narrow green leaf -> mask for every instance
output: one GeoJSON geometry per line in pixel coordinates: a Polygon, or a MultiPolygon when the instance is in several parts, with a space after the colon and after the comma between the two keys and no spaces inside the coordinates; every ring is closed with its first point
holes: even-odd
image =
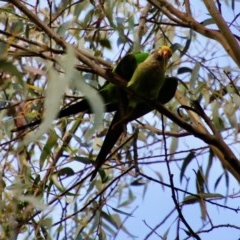
{"type": "MultiPolygon", "coordinates": [[[[175,153],[178,147],[179,139],[177,138],[173,138],[172,137],[171,142],[169,153],[171,154],[175,153]]],[[[178,126],[176,125],[173,126],[177,129],[178,129],[178,126]]],[[[174,157],[172,156],[174,155],[170,156],[170,160],[174,157]]],[[[171,130],[174,131],[174,129],[171,130]]]]}
{"type": "Polygon", "coordinates": [[[205,20],[200,23],[204,26],[205,26],[213,24],[215,24],[215,22],[213,18],[209,18],[205,20]]]}
{"type": "Polygon", "coordinates": [[[16,76],[20,81],[22,78],[22,73],[12,64],[14,63],[9,62],[5,59],[0,59],[0,70],[4,72],[8,72],[10,74],[16,76]]]}
{"type": "Polygon", "coordinates": [[[115,221],[115,220],[112,216],[115,214],[110,215],[107,213],[103,211],[101,211],[101,217],[107,221],[113,226],[116,228],[118,228],[121,224],[120,220],[119,219],[118,217],[118,219],[119,221],[115,221]]]}
{"type": "Polygon", "coordinates": [[[212,108],[212,116],[213,122],[215,126],[220,131],[224,129],[225,127],[224,123],[221,117],[220,116],[219,111],[220,107],[220,103],[217,101],[215,101],[211,104],[212,108]]]}
{"type": "Polygon", "coordinates": [[[59,176],[65,176],[70,177],[68,176],[73,176],[75,173],[73,169],[69,167],[67,167],[60,169],[57,173],[59,178],[59,176]]]}
{"type": "Polygon", "coordinates": [[[170,230],[170,226],[164,234],[162,238],[162,240],[167,240],[168,239],[168,235],[170,230]]]}
{"type": "Polygon", "coordinates": [[[110,43],[109,39],[100,39],[99,42],[100,45],[108,49],[112,49],[111,42],[110,43]]]}
{"type": "Polygon", "coordinates": [[[113,211],[114,211],[121,214],[131,217],[133,217],[133,215],[129,213],[127,213],[118,209],[111,207],[113,211]]]}
{"type": "Polygon", "coordinates": [[[223,195],[216,193],[204,193],[200,194],[197,194],[193,196],[189,196],[185,197],[182,203],[186,205],[187,204],[191,204],[198,203],[202,200],[200,199],[223,199],[224,197],[223,195]]]}
{"type": "Polygon", "coordinates": [[[235,0],[232,0],[231,3],[231,7],[234,12],[235,9],[235,0]]]}
{"type": "Polygon", "coordinates": [[[24,26],[23,21],[18,20],[17,22],[13,22],[10,27],[9,31],[13,34],[20,35],[24,30],[24,26]]]}
{"type": "Polygon", "coordinates": [[[63,23],[62,23],[57,30],[57,34],[63,38],[67,37],[65,36],[68,31],[68,30],[70,27],[72,23],[72,21],[67,21],[63,23]]]}
{"type": "Polygon", "coordinates": [[[56,146],[58,138],[58,136],[55,131],[52,131],[41,153],[40,158],[39,165],[40,163],[40,169],[42,169],[46,159],[51,155],[51,151],[54,146],[56,146]]]}
{"type": "Polygon", "coordinates": [[[175,43],[171,45],[171,49],[173,53],[177,50],[181,51],[182,47],[179,43],[175,43]]]}
{"type": "Polygon", "coordinates": [[[132,184],[129,185],[134,186],[141,186],[145,185],[145,183],[141,181],[143,180],[141,176],[140,178],[137,179],[130,183],[132,184]]]}
{"type": "Polygon", "coordinates": [[[187,39],[186,43],[182,51],[181,52],[180,58],[181,57],[184,55],[185,55],[189,48],[191,43],[192,39],[193,30],[191,29],[190,29],[188,38],[187,39]]]}
{"type": "Polygon", "coordinates": [[[199,71],[201,66],[199,62],[196,62],[196,63],[192,71],[192,75],[191,76],[189,89],[195,89],[196,83],[197,79],[198,81],[198,77],[199,71]]]}
{"type": "Polygon", "coordinates": [[[74,76],[75,72],[75,65],[77,61],[75,56],[74,49],[70,46],[68,46],[66,55],[65,55],[60,59],[58,61],[61,66],[62,66],[64,73],[59,73],[54,69],[50,63],[46,62],[48,75],[48,84],[45,92],[46,98],[45,97],[44,107],[43,120],[38,129],[34,133],[26,135],[24,139],[24,144],[27,145],[31,142],[35,141],[47,131],[51,125],[52,122],[55,118],[58,112],[62,97],[64,94],[70,81],[71,81],[74,76]]]}
{"type": "Polygon", "coordinates": [[[77,156],[70,159],[84,164],[93,164],[94,162],[94,161],[86,157],[83,157],[77,156]]]}
{"type": "Polygon", "coordinates": [[[200,167],[197,172],[196,175],[197,176],[196,181],[196,188],[198,193],[204,193],[204,189],[205,179],[203,175],[202,168],[200,167]]]}
{"type": "Polygon", "coordinates": [[[188,67],[180,67],[177,72],[177,74],[191,73],[192,71],[192,69],[188,67]]]}
{"type": "Polygon", "coordinates": [[[104,103],[102,98],[96,90],[90,86],[84,81],[83,80],[81,75],[75,70],[74,69],[74,74],[72,77],[72,85],[83,94],[89,103],[94,114],[94,123],[91,129],[88,130],[86,134],[86,138],[88,138],[92,136],[94,132],[102,123],[102,116],[105,111],[104,107],[104,103]]]}
{"type": "Polygon", "coordinates": [[[51,177],[51,179],[54,184],[60,192],[65,192],[66,189],[63,187],[58,178],[57,174],[52,174],[51,177]]]}
{"type": "Polygon", "coordinates": [[[221,174],[217,179],[214,185],[214,190],[216,190],[222,178],[223,178],[224,174],[221,174]]]}
{"type": "Polygon", "coordinates": [[[191,151],[184,160],[181,168],[180,177],[180,181],[181,183],[186,169],[189,164],[195,156],[195,152],[193,151],[191,151]]]}

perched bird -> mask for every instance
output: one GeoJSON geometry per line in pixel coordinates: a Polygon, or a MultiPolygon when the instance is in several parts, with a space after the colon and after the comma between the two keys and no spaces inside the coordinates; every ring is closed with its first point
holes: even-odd
{"type": "MultiPolygon", "coordinates": [[[[145,52],[143,53],[129,54],[122,58],[120,62],[116,66],[113,70],[116,74],[120,75],[124,80],[129,81],[131,78],[138,64],[144,61],[150,54],[145,52]]],[[[119,102],[117,97],[117,87],[113,84],[107,81],[98,91],[102,98],[105,104],[105,112],[112,112],[117,110],[119,102]]],[[[66,117],[77,114],[81,112],[92,113],[92,110],[89,103],[85,98],[80,101],[72,104],[60,110],[58,114],[57,118],[61,118],[66,117]]],[[[172,96],[167,92],[172,90],[171,89],[175,90],[174,86],[175,86],[176,82],[174,78],[170,78],[166,77],[166,82],[165,80],[164,84],[168,90],[169,91],[163,91],[159,95],[159,101],[162,102],[161,98],[168,98],[169,95],[171,100],[172,96]]],[[[37,119],[23,126],[19,127],[12,131],[20,131],[40,124],[43,119],[37,119]]],[[[141,109],[141,111],[145,109],[141,109]]]]}
{"type": "MultiPolygon", "coordinates": [[[[139,63],[145,60],[149,55],[149,53],[137,53],[135,54],[129,54],[122,58],[120,62],[116,66],[113,70],[113,72],[119,75],[128,82],[132,76],[134,71],[139,63]]],[[[116,111],[118,107],[118,99],[116,96],[118,91],[116,86],[110,82],[106,82],[98,91],[102,98],[105,104],[105,112],[111,112],[116,111]]],[[[77,114],[81,112],[88,113],[92,113],[91,107],[87,99],[83,99],[80,101],[72,104],[60,110],[56,118],[61,118],[66,117],[77,114]]],[[[38,125],[42,122],[42,119],[37,119],[25,125],[13,130],[13,132],[20,131],[38,125]]]]}
{"type": "Polygon", "coordinates": [[[177,78],[168,78],[167,80],[174,82],[173,87],[171,85],[171,93],[168,94],[166,89],[164,87],[165,82],[167,83],[166,88],[170,86],[170,83],[166,82],[165,79],[165,72],[167,65],[168,61],[172,54],[171,48],[164,46],[149,55],[141,62],[137,63],[135,70],[132,73],[132,75],[127,85],[127,88],[133,91],[138,96],[134,96],[134,94],[127,94],[127,102],[125,97],[124,101],[125,103],[123,107],[121,103],[121,98],[119,102],[120,104],[115,114],[108,131],[100,151],[96,159],[96,165],[91,177],[91,180],[93,180],[97,173],[99,169],[106,160],[107,156],[118,139],[124,130],[125,126],[128,122],[142,116],[153,109],[150,107],[142,100],[139,97],[143,96],[153,100],[155,99],[161,98],[161,91],[164,95],[161,103],[164,103],[169,100],[174,96],[176,90],[177,84],[177,78]],[[162,92],[161,89],[166,90],[166,93],[162,92]]]}
{"type": "MultiPolygon", "coordinates": [[[[165,72],[169,58],[171,57],[172,53],[171,48],[164,46],[159,49],[155,51],[151,54],[142,62],[137,65],[136,69],[133,74],[133,75],[127,85],[127,87],[135,92],[139,96],[143,96],[147,97],[151,99],[157,99],[159,92],[164,84],[165,80],[165,72]]],[[[140,102],[139,98],[131,97],[129,100],[129,107],[135,108],[140,102]]]]}
{"type": "MultiPolygon", "coordinates": [[[[122,77],[122,78],[128,82],[131,78],[138,64],[144,61],[149,55],[149,53],[138,53],[134,54],[128,54],[124,57],[121,60],[116,66],[113,70],[113,72],[117,74],[122,77]]],[[[104,102],[105,106],[105,111],[108,112],[112,112],[117,110],[119,102],[119,99],[117,98],[118,92],[118,88],[113,84],[109,82],[107,82],[98,90],[104,102]]],[[[92,113],[91,107],[86,99],[83,99],[83,100],[66,108],[61,110],[58,115],[58,118],[64,117],[79,113],[79,112],[92,113]]]]}
{"type": "MultiPolygon", "coordinates": [[[[151,53],[141,53],[129,54],[122,58],[113,70],[113,72],[117,74],[128,82],[127,87],[137,93],[138,96],[144,96],[153,99],[157,99],[160,103],[165,104],[173,98],[178,84],[178,78],[174,77],[164,77],[165,70],[168,60],[171,55],[171,50],[165,46],[151,53]],[[142,71],[145,67],[146,71],[142,71]]],[[[105,104],[105,108],[106,112],[111,112],[116,111],[115,115],[110,126],[102,147],[96,159],[96,168],[92,176],[92,180],[103,163],[104,163],[107,156],[118,139],[124,130],[127,123],[140,117],[153,110],[153,107],[150,106],[132,95],[128,95],[125,91],[118,89],[113,83],[107,82],[98,90],[105,104]]],[[[57,118],[67,117],[79,113],[79,112],[92,113],[90,105],[86,99],[80,101],[60,110],[57,118]]],[[[24,126],[17,128],[17,131],[23,130],[29,127],[35,126],[41,123],[41,119],[38,119],[24,126]]]]}

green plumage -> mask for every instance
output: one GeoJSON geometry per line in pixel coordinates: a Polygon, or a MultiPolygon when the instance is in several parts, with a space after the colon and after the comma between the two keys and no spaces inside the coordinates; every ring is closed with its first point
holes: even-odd
{"type": "MultiPolygon", "coordinates": [[[[160,48],[162,49],[156,51],[152,54],[145,53],[129,54],[122,58],[113,71],[128,82],[127,87],[136,93],[137,96],[143,96],[150,99],[157,99],[160,103],[165,104],[173,98],[178,84],[178,79],[175,77],[164,77],[166,65],[168,60],[171,55],[169,49],[160,48]]],[[[127,123],[144,115],[154,109],[132,94],[128,94],[124,91],[119,89],[111,83],[107,82],[99,89],[99,93],[102,97],[105,104],[106,112],[116,111],[114,117],[99,153],[96,159],[95,169],[92,175],[91,179],[93,179],[101,166],[106,160],[107,156],[118,139],[124,130],[127,123]]],[[[93,113],[87,100],[84,99],[79,102],[73,104],[61,110],[58,115],[58,118],[66,117],[80,112],[93,113]]],[[[39,119],[25,126],[18,128],[19,131],[36,125],[40,123],[42,119],[39,119]]]]}
{"type": "MultiPolygon", "coordinates": [[[[127,81],[131,79],[136,68],[138,64],[146,60],[150,53],[137,53],[135,54],[129,54],[122,58],[120,62],[116,66],[113,71],[127,81]]],[[[117,110],[119,106],[118,105],[119,101],[116,96],[118,91],[116,86],[111,83],[107,82],[99,89],[99,93],[103,99],[105,104],[105,108],[106,112],[112,112],[117,110]]],[[[86,99],[81,100],[81,101],[74,103],[69,106],[65,108],[61,109],[57,117],[58,118],[66,117],[80,113],[78,112],[92,113],[91,107],[86,99]]],[[[158,97],[158,100],[163,104],[169,101],[173,97],[178,83],[177,78],[168,78],[167,76],[163,86],[164,91],[160,90],[158,97]]],[[[41,123],[41,119],[38,119],[30,123],[21,127],[18,127],[17,131],[23,130],[29,127],[35,126],[41,123]]],[[[151,110],[148,105],[144,108],[139,109],[140,113],[143,115],[151,110]]]]}
{"type": "MultiPolygon", "coordinates": [[[[147,57],[143,62],[139,64],[134,72],[134,73],[127,86],[130,89],[137,93],[138,96],[143,96],[147,97],[151,99],[155,99],[159,96],[159,92],[164,83],[165,77],[165,66],[163,57],[159,59],[158,55],[158,51],[155,51],[155,52],[147,57]]],[[[132,98],[129,103],[132,108],[134,108],[138,102],[139,100],[136,98],[132,98]]]]}
{"type": "MultiPolygon", "coordinates": [[[[137,97],[132,94],[127,95],[126,92],[122,93],[122,90],[119,89],[121,98],[116,112],[100,151],[96,159],[96,166],[91,178],[91,180],[94,178],[102,164],[106,161],[107,156],[118,139],[124,130],[125,126],[128,122],[142,116],[153,109],[143,102],[138,96],[143,96],[150,99],[157,99],[160,95],[161,90],[164,86],[165,80],[165,72],[168,60],[171,56],[171,50],[167,47],[163,46],[163,47],[156,51],[150,55],[146,55],[142,58],[142,62],[138,62],[136,57],[135,71],[132,72],[131,78],[125,80],[129,80],[127,87],[136,93],[137,97]],[[124,101],[124,105],[120,104],[124,101]]],[[[115,70],[117,73],[123,77],[121,74],[125,73],[128,69],[126,63],[126,69],[124,72],[125,66],[122,70],[121,68],[124,64],[125,59],[123,59],[117,66],[115,70]]],[[[167,96],[161,99],[165,100],[170,100],[173,96],[175,92],[177,84],[174,84],[174,89],[171,93],[171,97],[167,96]]],[[[171,78],[171,80],[177,82],[175,78],[171,78]]]]}

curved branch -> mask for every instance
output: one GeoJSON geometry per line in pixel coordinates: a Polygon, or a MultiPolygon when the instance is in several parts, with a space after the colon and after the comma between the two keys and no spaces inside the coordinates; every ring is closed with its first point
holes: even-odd
{"type": "Polygon", "coordinates": [[[203,0],[206,7],[216,23],[223,37],[225,38],[229,45],[233,53],[235,61],[237,61],[237,62],[240,67],[240,47],[234,36],[230,30],[224,19],[222,17],[217,8],[212,0],[203,0]]]}
{"type": "MultiPolygon", "coordinates": [[[[20,1],[16,0],[17,1],[12,1],[12,4],[18,8],[21,11],[34,23],[51,38],[58,44],[62,47],[63,50],[65,50],[68,43],[54,31],[49,27],[42,21],[31,11],[23,4],[20,1]]],[[[104,65],[110,67],[108,66],[112,66],[107,62],[102,59],[103,58],[96,57],[86,51],[78,49],[78,53],[86,57],[104,65]]]]}
{"type": "Polygon", "coordinates": [[[149,2],[162,11],[171,19],[173,20],[177,17],[178,18],[186,24],[190,26],[192,29],[201,34],[209,38],[213,39],[217,41],[223,46],[226,51],[232,58],[239,67],[240,67],[240,59],[239,61],[240,56],[239,52],[238,52],[231,47],[230,47],[228,42],[223,35],[223,34],[218,31],[211,29],[205,27],[205,26],[198,22],[190,15],[180,11],[171,4],[169,3],[165,0],[148,0],[149,2]],[[236,54],[238,54],[238,57],[236,57],[236,54]]]}
{"type": "Polygon", "coordinates": [[[151,4],[149,3],[147,3],[147,4],[143,10],[140,16],[138,30],[137,29],[137,34],[135,35],[137,35],[136,39],[134,43],[134,52],[139,52],[141,49],[141,41],[144,34],[145,27],[147,15],[149,12],[151,8],[151,4]]]}

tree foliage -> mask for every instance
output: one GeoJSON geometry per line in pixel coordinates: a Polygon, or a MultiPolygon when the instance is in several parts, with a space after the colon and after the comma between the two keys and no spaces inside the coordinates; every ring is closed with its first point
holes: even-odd
{"type": "Polygon", "coordinates": [[[231,232],[236,237],[240,227],[236,221],[230,221],[226,216],[233,220],[240,211],[235,201],[239,196],[240,169],[239,154],[239,106],[240,102],[239,87],[240,48],[239,43],[239,3],[235,1],[215,1],[211,0],[197,1],[171,1],[164,0],[132,1],[109,0],[89,1],[78,0],[46,1],[16,1],[0,1],[0,27],[1,125],[0,160],[1,176],[0,223],[1,239],[122,239],[126,238],[139,239],[201,239],[216,232],[231,232]],[[90,183],[89,177],[94,168],[92,164],[97,155],[112,118],[112,113],[104,113],[102,102],[96,90],[107,80],[126,90],[125,82],[111,71],[116,62],[129,52],[151,51],[164,44],[172,47],[174,52],[166,74],[181,79],[174,99],[164,106],[149,99],[144,100],[157,110],[129,124],[126,133],[119,140],[105,165],[101,176],[107,176],[105,183],[100,176],[90,183]],[[59,110],[81,99],[84,95],[90,103],[95,115],[81,113],[54,121],[59,110]],[[137,207],[145,211],[141,224],[132,223],[132,219],[136,219],[137,207]],[[18,130],[23,126],[39,118],[45,118],[41,125],[18,130]],[[216,209],[225,217],[221,222],[215,213],[216,209]],[[160,201],[146,207],[143,202],[150,203],[149,199],[160,201]]]}

